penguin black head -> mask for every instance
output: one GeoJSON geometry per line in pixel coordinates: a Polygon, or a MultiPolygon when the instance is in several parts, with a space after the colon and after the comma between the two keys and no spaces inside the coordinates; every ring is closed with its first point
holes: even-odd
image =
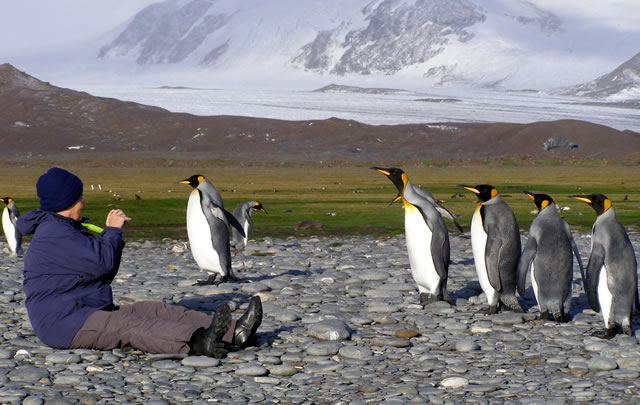
{"type": "Polygon", "coordinates": [[[481,202],[486,202],[498,195],[498,190],[494,187],[490,185],[486,184],[482,184],[474,187],[465,185],[459,185],[457,186],[465,189],[475,194],[481,202]]]}
{"type": "Polygon", "coordinates": [[[402,169],[396,168],[390,168],[370,167],[373,169],[383,174],[388,177],[397,188],[400,194],[402,193],[406,184],[408,180],[408,177],[402,169]]]}
{"type": "Polygon", "coordinates": [[[545,194],[537,194],[526,191],[523,191],[523,193],[533,200],[535,204],[539,211],[541,211],[548,206],[553,203],[555,202],[553,200],[549,195],[545,194]]]}
{"type": "Polygon", "coordinates": [[[256,201],[253,206],[252,208],[256,210],[258,210],[264,212],[266,215],[267,213],[266,211],[260,202],[258,201],[256,201]]]}
{"type": "Polygon", "coordinates": [[[14,200],[10,197],[2,197],[4,198],[0,198],[0,200],[4,202],[4,203],[8,205],[9,204],[14,200]]]}
{"type": "Polygon", "coordinates": [[[611,208],[612,205],[610,200],[606,196],[602,194],[592,194],[587,196],[577,195],[570,195],[569,197],[586,203],[592,207],[596,211],[597,217],[601,215],[611,208]]]}
{"type": "Polygon", "coordinates": [[[186,184],[190,185],[194,188],[197,188],[200,184],[205,178],[204,176],[199,174],[196,174],[184,180],[177,182],[180,184],[186,184]]]}

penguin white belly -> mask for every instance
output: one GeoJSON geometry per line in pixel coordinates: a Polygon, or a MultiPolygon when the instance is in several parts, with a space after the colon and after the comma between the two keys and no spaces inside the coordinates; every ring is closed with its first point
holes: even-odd
{"type": "Polygon", "coordinates": [[[432,294],[437,294],[437,288],[440,282],[440,278],[436,271],[431,253],[431,244],[432,234],[418,209],[410,204],[405,204],[405,231],[408,254],[413,277],[418,286],[420,292],[426,292],[432,294]]]}
{"type": "Polygon", "coordinates": [[[535,297],[539,307],[540,307],[540,300],[538,292],[539,289],[537,281],[535,277],[535,266],[533,261],[532,260],[531,267],[531,281],[534,292],[535,297]]]}
{"type": "Polygon", "coordinates": [[[472,218],[471,229],[471,235],[472,247],[475,265],[478,276],[479,282],[483,291],[487,297],[488,304],[492,306],[498,304],[498,293],[491,285],[489,281],[486,268],[485,255],[487,236],[486,232],[484,230],[480,213],[480,209],[478,206],[472,218]]]}
{"type": "Polygon", "coordinates": [[[243,243],[245,247],[246,247],[248,243],[249,227],[249,222],[246,220],[245,220],[243,228],[245,235],[243,238],[243,243]]]}
{"type": "Polygon", "coordinates": [[[11,252],[15,252],[17,248],[17,241],[15,235],[16,235],[16,231],[15,227],[11,221],[9,210],[6,206],[3,211],[2,222],[3,230],[11,252]]]}
{"type": "Polygon", "coordinates": [[[612,312],[613,308],[613,295],[609,289],[607,281],[607,271],[605,266],[603,265],[600,271],[597,288],[599,305],[600,305],[601,312],[605,325],[607,329],[613,327],[614,317],[612,312]]]}
{"type": "Polygon", "coordinates": [[[195,189],[190,195],[187,208],[187,231],[193,257],[200,268],[210,273],[214,272],[223,275],[225,275],[221,267],[218,253],[214,249],[212,243],[210,227],[201,207],[199,192],[195,189]]]}

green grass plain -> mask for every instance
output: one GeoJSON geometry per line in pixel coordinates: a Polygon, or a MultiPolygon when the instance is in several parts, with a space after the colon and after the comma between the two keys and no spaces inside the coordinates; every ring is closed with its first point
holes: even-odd
{"type": "MultiPolygon", "coordinates": [[[[123,209],[134,220],[126,226],[126,239],[158,239],[166,237],[186,239],[185,219],[187,199],[191,190],[189,186],[174,183],[197,173],[208,177],[222,194],[226,209],[231,211],[239,201],[260,200],[269,214],[255,212],[253,238],[322,235],[346,235],[361,234],[390,235],[403,232],[403,212],[400,204],[387,205],[397,192],[393,184],[381,174],[363,165],[349,165],[330,167],[309,164],[297,166],[257,166],[245,167],[217,162],[209,166],[191,167],[74,167],[73,163],[61,165],[81,177],[85,185],[85,215],[101,226],[109,209],[116,207],[123,209]],[[296,231],[292,226],[304,220],[320,220],[324,228],[296,231]]],[[[535,216],[533,202],[522,191],[544,192],[552,196],[560,207],[570,207],[561,213],[572,228],[579,231],[590,230],[596,215],[589,205],[566,197],[571,194],[603,193],[611,199],[619,219],[630,232],[640,230],[640,168],[634,166],[588,161],[562,165],[557,163],[519,164],[511,162],[430,164],[426,162],[402,166],[412,182],[427,189],[453,213],[459,216],[458,220],[467,232],[477,200],[472,194],[455,186],[459,184],[475,185],[485,183],[494,185],[514,211],[521,229],[526,230],[535,216]],[[454,198],[459,193],[465,198],[454,198]]],[[[6,167],[0,168],[0,194],[15,198],[21,213],[39,206],[34,187],[38,177],[47,167],[6,167]]],[[[452,234],[455,229],[448,223],[452,234]]]]}

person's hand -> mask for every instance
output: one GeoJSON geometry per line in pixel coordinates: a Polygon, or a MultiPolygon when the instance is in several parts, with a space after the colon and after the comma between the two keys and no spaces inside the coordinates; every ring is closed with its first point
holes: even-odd
{"type": "Polygon", "coordinates": [[[114,209],[109,212],[106,219],[105,223],[107,227],[122,228],[126,222],[130,221],[132,219],[126,215],[122,210],[118,209],[114,209]]]}

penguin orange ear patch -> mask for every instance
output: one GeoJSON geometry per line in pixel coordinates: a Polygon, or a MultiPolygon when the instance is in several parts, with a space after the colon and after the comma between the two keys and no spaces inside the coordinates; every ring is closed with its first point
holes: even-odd
{"type": "Polygon", "coordinates": [[[498,195],[498,190],[494,188],[492,188],[491,191],[491,198],[493,198],[498,195]]]}
{"type": "Polygon", "coordinates": [[[608,198],[604,200],[604,211],[602,212],[606,212],[612,205],[611,201],[608,198]]]}
{"type": "Polygon", "coordinates": [[[543,200],[541,204],[541,210],[545,208],[549,205],[549,201],[547,200],[543,200]]]}

